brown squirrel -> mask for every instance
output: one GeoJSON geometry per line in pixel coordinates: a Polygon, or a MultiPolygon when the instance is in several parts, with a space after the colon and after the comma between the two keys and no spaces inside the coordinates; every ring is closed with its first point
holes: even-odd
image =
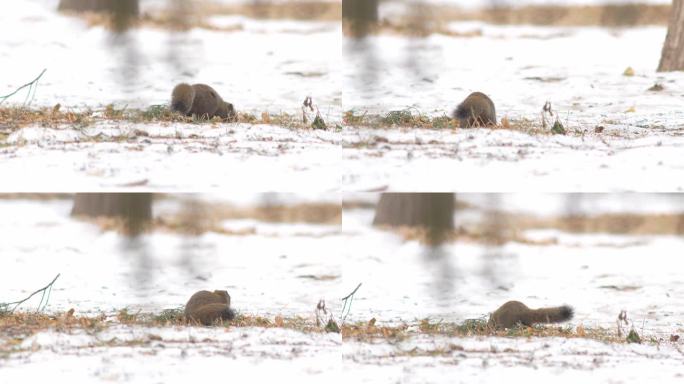
{"type": "Polygon", "coordinates": [[[518,301],[510,301],[504,304],[491,314],[488,324],[491,329],[500,329],[511,328],[515,326],[519,323],[526,326],[531,326],[536,323],[555,323],[569,320],[573,317],[574,311],[572,307],[566,305],[559,307],[531,309],[524,304],[518,301]]]}
{"type": "Polygon", "coordinates": [[[197,115],[198,117],[209,118],[216,116],[232,121],[236,120],[236,114],[232,104],[224,101],[213,88],[205,84],[195,84],[191,85],[184,83],[180,83],[174,87],[172,93],[171,110],[175,112],[179,112],[187,116],[197,115]]]}
{"type": "Polygon", "coordinates": [[[218,320],[231,320],[235,317],[235,313],[230,307],[230,295],[224,290],[216,290],[213,292],[203,290],[197,292],[190,298],[185,307],[185,316],[188,321],[195,321],[205,325],[212,325],[218,320]]]}
{"type": "Polygon", "coordinates": [[[459,124],[461,128],[478,127],[496,125],[496,116],[494,103],[488,96],[480,92],[473,92],[462,102],[457,107],[453,114],[453,118],[459,120],[459,124]]]}

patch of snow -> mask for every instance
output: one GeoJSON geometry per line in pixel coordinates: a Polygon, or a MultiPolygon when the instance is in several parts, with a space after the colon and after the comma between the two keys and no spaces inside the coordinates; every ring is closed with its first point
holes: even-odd
{"type": "Polygon", "coordinates": [[[448,338],[439,337],[414,337],[395,345],[361,343],[345,340],[343,347],[346,378],[355,383],[486,383],[508,381],[518,382],[591,383],[615,382],[620,383],[655,381],[676,382],[684,376],[684,368],[681,363],[682,354],[681,346],[665,343],[657,346],[633,344],[607,344],[592,340],[555,338],[448,338]],[[432,357],[429,353],[436,350],[448,351],[432,357]],[[417,352],[420,356],[409,356],[417,352]]]}
{"type": "Polygon", "coordinates": [[[341,339],[338,334],[308,334],[282,329],[244,328],[209,328],[181,327],[175,329],[119,326],[97,333],[89,334],[79,331],[70,334],[47,331],[38,333],[23,340],[28,350],[14,352],[8,357],[0,361],[0,378],[4,382],[41,381],[48,377],[57,378],[61,381],[90,383],[113,382],[140,383],[160,382],[169,383],[186,383],[201,380],[214,381],[223,376],[228,381],[246,377],[259,381],[271,380],[276,372],[279,380],[294,381],[308,383],[330,382],[340,375],[340,355],[341,339]]]}
{"type": "Polygon", "coordinates": [[[342,133],[344,161],[343,184],[348,191],[375,191],[380,190],[412,192],[458,191],[463,192],[658,192],[662,191],[675,192],[684,190],[684,165],[681,154],[684,149],[684,140],[678,132],[650,132],[633,138],[606,136],[590,133],[580,137],[556,135],[531,135],[516,131],[504,130],[470,129],[455,130],[345,128],[342,133]]]}
{"type": "Polygon", "coordinates": [[[233,191],[292,192],[304,189],[317,192],[338,190],[340,185],[340,169],[341,148],[339,144],[339,133],[319,130],[297,130],[268,125],[224,124],[219,125],[103,123],[80,129],[67,128],[55,129],[29,126],[16,131],[9,136],[7,141],[21,145],[6,146],[0,150],[0,175],[13,182],[4,186],[3,191],[43,191],[47,192],[136,188],[155,191],[200,191],[209,192],[229,188],[233,191]]]}

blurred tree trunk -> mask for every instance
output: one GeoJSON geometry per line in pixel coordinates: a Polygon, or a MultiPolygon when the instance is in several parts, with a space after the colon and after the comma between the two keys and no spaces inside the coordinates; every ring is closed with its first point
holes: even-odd
{"type": "Polygon", "coordinates": [[[114,27],[116,31],[122,31],[126,29],[132,20],[138,17],[139,13],[139,0],[60,0],[58,7],[58,11],[77,11],[106,12],[111,13],[113,17],[114,27]]]}
{"type": "Polygon", "coordinates": [[[135,235],[140,233],[145,225],[151,221],[152,217],[152,203],[153,195],[149,193],[80,193],[75,195],[71,215],[76,216],[101,217],[119,217],[123,219],[127,229],[130,234],[135,235]]]}
{"type": "Polygon", "coordinates": [[[428,240],[432,243],[440,243],[448,232],[452,231],[454,227],[453,219],[455,203],[455,197],[453,193],[383,193],[377,205],[373,225],[406,226],[427,228],[428,240]]]}
{"type": "Polygon", "coordinates": [[[668,30],[662,52],[661,58],[658,69],[659,72],[668,71],[680,71],[684,70],[684,0],[673,0],[668,30]]]}
{"type": "Polygon", "coordinates": [[[378,0],[343,0],[342,7],[343,28],[355,37],[362,37],[367,34],[371,26],[378,22],[378,0]]]}
{"type": "Polygon", "coordinates": [[[581,233],[585,231],[586,225],[586,216],[581,209],[584,200],[587,194],[581,193],[568,193],[564,195],[565,197],[565,218],[568,230],[574,233],[581,233]]]}

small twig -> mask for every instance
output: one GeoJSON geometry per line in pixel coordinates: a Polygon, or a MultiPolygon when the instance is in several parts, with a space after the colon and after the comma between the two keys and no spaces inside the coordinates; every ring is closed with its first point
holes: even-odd
{"type": "Polygon", "coordinates": [[[362,284],[363,283],[359,283],[357,287],[348,295],[342,298],[341,300],[346,300],[356,293],[356,292],[360,287],[362,284]]]}
{"type": "Polygon", "coordinates": [[[24,299],[16,302],[4,303],[0,304],[0,306],[4,307],[8,307],[10,305],[16,304],[13,309],[8,312],[12,313],[15,311],[17,307],[31,298],[40,292],[44,293],[41,298],[41,301],[38,307],[38,311],[44,309],[48,302],[51,290],[54,283],[61,274],[59,272],[56,277],[48,284],[44,287],[37,290],[30,295],[24,299]],[[45,298],[46,292],[47,294],[47,298],[43,305],[43,301],[45,298]]]}
{"type": "Polygon", "coordinates": [[[359,283],[355,289],[349,294],[340,300],[343,300],[344,302],[343,308],[341,314],[341,321],[344,322],[346,318],[349,314],[350,313],[354,295],[363,283],[359,283]],[[346,314],[345,312],[346,309],[346,314]]]}
{"type": "Polygon", "coordinates": [[[35,97],[35,89],[34,85],[37,85],[37,81],[42,77],[46,70],[47,69],[43,69],[43,70],[35,79],[30,82],[25,84],[18,88],[13,92],[9,94],[4,96],[0,96],[0,104],[1,104],[10,97],[17,93],[21,90],[26,87],[30,87],[27,96],[27,98],[24,103],[28,100],[28,96],[31,95],[31,91],[33,87],[33,94],[35,97]]]}

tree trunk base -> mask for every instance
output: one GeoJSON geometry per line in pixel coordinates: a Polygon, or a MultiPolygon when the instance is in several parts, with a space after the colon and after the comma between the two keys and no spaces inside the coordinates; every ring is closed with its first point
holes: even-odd
{"type": "Polygon", "coordinates": [[[673,0],[673,4],[667,34],[663,48],[660,62],[658,68],[657,72],[678,71],[684,71],[684,0],[673,0]]]}

